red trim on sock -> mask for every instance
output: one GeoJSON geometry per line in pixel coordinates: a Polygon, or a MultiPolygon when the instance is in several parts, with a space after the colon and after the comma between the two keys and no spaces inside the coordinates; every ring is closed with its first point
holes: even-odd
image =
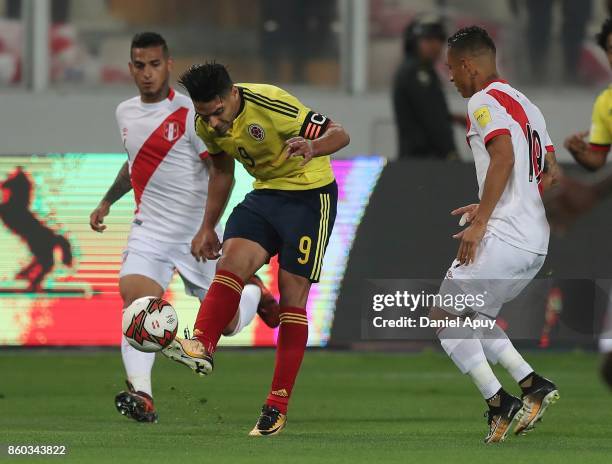
{"type": "Polygon", "coordinates": [[[209,354],[214,353],[222,332],[231,321],[235,315],[238,308],[244,283],[241,278],[228,271],[222,270],[218,270],[208,291],[205,298],[201,304],[194,327],[194,336],[201,341],[209,354]]]}
{"type": "Polygon", "coordinates": [[[280,312],[281,323],[279,327],[276,356],[275,369],[271,389],[266,401],[267,405],[277,408],[286,415],[290,397],[303,359],[308,337],[308,324],[305,308],[283,307],[280,312]]]}

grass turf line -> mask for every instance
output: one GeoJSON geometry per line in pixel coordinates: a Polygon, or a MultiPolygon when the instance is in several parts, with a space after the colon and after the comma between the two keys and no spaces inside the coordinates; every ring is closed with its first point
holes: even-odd
{"type": "MultiPolygon", "coordinates": [[[[610,462],[612,454],[612,395],[600,382],[597,373],[599,358],[595,353],[536,353],[525,356],[539,372],[557,382],[562,400],[551,408],[535,431],[524,437],[510,436],[502,445],[486,446],[481,442],[488,428],[482,415],[486,408],[475,387],[442,353],[403,354],[372,354],[318,351],[307,353],[289,411],[287,429],[279,436],[266,439],[248,437],[270,384],[274,361],[273,351],[220,351],[215,358],[215,374],[201,379],[183,367],[159,356],[154,367],[154,393],[160,418],[159,424],[138,424],[118,415],[113,404],[114,395],[121,389],[124,376],[119,353],[70,354],[29,352],[0,352],[0,444],[66,444],[70,453],[64,457],[0,457],[0,462],[74,462],[103,463],[176,462],[183,459],[209,463],[275,462],[302,463],[410,462],[489,463],[493,459],[502,462],[574,463],[578,460],[591,463],[610,462]]],[[[518,395],[518,386],[503,372],[496,368],[506,389],[518,395]]]]}

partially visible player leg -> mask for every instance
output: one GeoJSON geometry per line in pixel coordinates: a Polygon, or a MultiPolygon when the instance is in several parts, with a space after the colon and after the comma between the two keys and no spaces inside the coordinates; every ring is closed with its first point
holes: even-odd
{"type": "Polygon", "coordinates": [[[270,257],[267,251],[258,243],[242,238],[232,238],[223,243],[223,253],[217,265],[216,275],[204,301],[201,306],[195,324],[194,335],[204,346],[207,352],[212,355],[215,350],[221,334],[234,317],[238,309],[245,282],[264,264],[268,261],[270,257]]]}
{"type": "Polygon", "coordinates": [[[273,294],[265,285],[259,276],[255,274],[249,280],[247,285],[255,285],[259,287],[261,295],[257,311],[258,315],[267,326],[271,328],[276,328],[280,324],[279,315],[280,310],[278,302],[273,294]]]}
{"type": "MultiPolygon", "coordinates": [[[[494,365],[499,363],[505,368],[519,385],[522,391],[523,408],[517,422],[514,433],[519,434],[533,428],[536,422],[540,420],[548,407],[559,399],[559,393],[555,384],[549,380],[537,374],[516,349],[511,342],[504,331],[496,323],[492,330],[487,332],[481,339],[484,351],[489,362],[494,365]]],[[[479,318],[487,318],[487,316],[480,315],[479,318]]]]}
{"type": "MultiPolygon", "coordinates": [[[[262,317],[269,316],[264,320],[267,324],[275,315],[278,319],[278,305],[275,299],[257,276],[252,276],[245,284],[240,300],[239,307],[231,321],[223,330],[223,335],[232,336],[237,334],[252,321],[256,313],[260,313],[262,317]],[[262,306],[271,309],[265,315],[261,313],[262,306]]],[[[214,280],[217,269],[218,260],[197,261],[191,253],[191,247],[186,244],[173,250],[172,261],[185,286],[186,295],[194,296],[203,302],[210,287],[214,280]]]]}
{"type": "Polygon", "coordinates": [[[213,354],[222,333],[236,315],[245,282],[278,251],[278,235],[267,220],[255,210],[260,201],[256,199],[262,194],[255,191],[248,194],[243,202],[234,208],[227,222],[223,240],[222,255],[217,264],[215,275],[204,300],[200,306],[194,327],[194,337],[190,339],[176,338],[162,353],[169,358],[185,365],[201,375],[206,375],[213,371],[213,354]],[[252,207],[246,207],[247,202],[252,207]]]}
{"type": "MultiPolygon", "coordinates": [[[[513,420],[522,407],[522,401],[506,392],[494,374],[487,360],[482,346],[477,334],[471,327],[460,324],[455,328],[450,325],[436,332],[442,347],[463,374],[468,374],[482,395],[489,407],[488,417],[489,433],[485,439],[485,443],[493,443],[503,441],[513,420]]],[[[430,312],[430,319],[441,320],[461,319],[439,308],[433,307],[430,312]]]]}
{"type": "MultiPolygon", "coordinates": [[[[192,256],[188,247],[174,259],[174,263],[179,275],[183,281],[185,288],[185,294],[197,297],[202,304],[216,272],[217,261],[204,261],[199,262],[192,256]]],[[[231,321],[223,330],[223,335],[228,336],[235,335],[250,323],[256,314],[261,297],[261,290],[259,286],[251,284],[246,284],[243,290],[238,310],[231,321]]]]}
{"type": "MultiPolygon", "coordinates": [[[[223,330],[222,335],[227,336],[233,336],[239,333],[252,322],[256,314],[259,314],[266,324],[272,328],[278,326],[278,322],[273,326],[274,321],[278,319],[278,304],[274,297],[257,276],[253,276],[244,287],[242,293],[238,309],[230,322],[223,330]],[[266,312],[262,314],[264,308],[266,312]]],[[[190,295],[197,296],[202,304],[208,290],[201,287],[196,287],[181,276],[189,288],[186,292],[190,295]]]]}
{"type": "Polygon", "coordinates": [[[238,309],[232,320],[230,322],[224,329],[222,333],[225,336],[235,336],[251,323],[257,313],[261,298],[262,292],[258,285],[248,284],[244,286],[241,296],[238,309]]]}
{"type": "MultiPolygon", "coordinates": [[[[548,406],[555,403],[560,397],[557,387],[553,382],[537,374],[515,348],[503,330],[496,323],[491,330],[487,330],[481,334],[481,342],[488,360],[493,364],[501,364],[511,375],[519,385],[522,391],[521,397],[523,404],[521,411],[517,416],[517,423],[513,433],[518,434],[534,428],[536,422],[540,421],[548,406]]],[[[489,280],[492,292],[502,298],[500,304],[510,301],[523,291],[540,270],[546,257],[523,250],[518,250],[500,240],[490,240],[490,247],[492,260],[491,269],[493,275],[504,275],[499,266],[505,266],[516,270],[507,274],[514,275],[514,279],[493,279],[489,280]],[[498,266],[497,272],[493,269],[498,266]]],[[[477,317],[484,320],[493,320],[497,317],[498,311],[490,312],[485,312],[477,317]]]]}
{"type": "Polygon", "coordinates": [[[293,274],[281,268],[279,272],[280,310],[280,324],[277,343],[275,367],[271,389],[256,425],[250,433],[251,436],[261,436],[277,434],[284,428],[289,400],[303,359],[308,337],[308,321],[305,309],[311,284],[307,278],[293,274]]]}
{"type": "MultiPolygon", "coordinates": [[[[151,373],[155,358],[155,353],[148,353],[137,350],[128,343],[124,336],[122,336],[121,350],[123,362],[127,376],[128,391],[122,391],[115,397],[115,405],[120,413],[141,422],[157,422],[157,414],[153,405],[151,381],[151,373]]],[[[158,283],[151,279],[142,275],[128,274],[120,278],[119,286],[125,309],[136,299],[146,296],[163,296],[164,290],[158,283]]]]}
{"type": "Polygon", "coordinates": [[[213,355],[219,340],[224,330],[236,315],[240,302],[245,280],[268,261],[270,256],[266,250],[256,242],[241,238],[232,238],[224,241],[222,256],[218,261],[216,273],[212,283],[201,305],[196,320],[192,339],[184,339],[177,337],[162,353],[168,357],[189,367],[201,375],[206,375],[213,371],[213,355]]]}
{"type": "MultiPolygon", "coordinates": [[[[524,359],[515,348],[504,331],[500,328],[498,324],[494,324],[493,329],[482,335],[481,342],[486,356],[489,362],[494,365],[500,363],[518,383],[534,372],[532,368],[524,359]]],[[[479,315],[478,319],[488,319],[487,316],[479,315]]]]}
{"type": "Polygon", "coordinates": [[[251,436],[266,436],[278,434],[285,426],[288,405],[304,354],[308,338],[308,324],[306,306],[311,284],[319,281],[325,252],[334,226],[337,204],[337,186],[334,182],[326,186],[304,192],[295,192],[291,201],[285,197],[281,199],[270,218],[282,239],[282,245],[279,256],[280,325],[277,342],[275,369],[271,389],[258,421],[250,433],[251,436]]]}
{"type": "MultiPolygon", "coordinates": [[[[168,286],[174,272],[174,267],[169,258],[171,251],[166,243],[150,239],[142,239],[135,235],[130,236],[120,272],[119,288],[124,304],[124,309],[136,299],[146,296],[161,297],[168,286]]],[[[119,412],[138,421],[153,422],[157,421],[157,414],[154,407],[151,388],[151,372],[155,357],[154,353],[146,353],[138,351],[123,340],[122,345],[122,356],[128,379],[128,391],[121,392],[116,398],[115,404],[119,412]]]]}

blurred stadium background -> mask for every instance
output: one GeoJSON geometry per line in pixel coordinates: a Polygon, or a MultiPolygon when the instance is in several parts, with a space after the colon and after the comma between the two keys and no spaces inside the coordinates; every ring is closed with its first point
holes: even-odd
{"type": "MultiPolygon", "coordinates": [[[[447,212],[477,199],[476,182],[464,130],[454,128],[461,162],[397,160],[397,142],[390,95],[393,76],[402,58],[402,30],[415,15],[429,11],[444,16],[448,31],[473,23],[485,25],[497,42],[501,74],[543,109],[559,158],[569,173],[583,176],[561,144],[568,134],[588,129],[593,100],[612,78],[604,52],[596,47],[593,37],[608,14],[608,1],[574,0],[589,13],[584,33],[577,36],[578,63],[570,80],[564,73],[562,57],[568,33],[568,18],[563,18],[562,1],[553,1],[552,31],[538,70],[529,67],[527,23],[534,0],[223,0],[0,0],[0,183],[23,170],[31,188],[31,212],[57,234],[68,238],[74,257],[73,266],[64,266],[59,254],[39,293],[28,292],[27,282],[15,277],[33,258],[24,240],[0,224],[0,364],[20,370],[21,346],[119,346],[121,301],[117,292],[117,275],[133,208],[131,194],[112,207],[108,230],[101,236],[89,230],[88,217],[125,159],[114,117],[116,104],[137,93],[128,72],[129,44],[134,33],[150,29],[164,34],[176,63],[174,77],[193,63],[213,59],[227,65],[236,82],[270,82],[286,88],[312,107],[345,125],[352,143],[335,157],[334,168],[340,187],[339,214],[324,265],[321,284],[316,286],[309,302],[310,346],[410,352],[438,345],[432,341],[366,340],[361,333],[362,289],[366,279],[441,279],[457,247],[450,237],[457,225],[447,212]]],[[[578,347],[588,352],[561,362],[554,356],[543,358],[553,371],[570,372],[573,366],[593,366],[601,311],[595,279],[612,279],[612,218],[609,201],[585,217],[563,238],[554,237],[542,276],[548,279],[544,297],[522,300],[513,316],[502,314],[509,329],[528,324],[532,329],[518,344],[559,354],[578,347]]],[[[184,295],[178,278],[169,287],[168,296],[179,312],[181,326],[190,326],[198,309],[195,301],[184,295]]],[[[256,322],[238,337],[223,340],[222,344],[273,346],[275,333],[256,322]]],[[[251,185],[247,173],[240,171],[231,203],[239,201],[251,185]]],[[[445,81],[449,103],[454,113],[465,113],[465,103],[445,81]]],[[[0,387],[8,377],[6,391],[15,391],[26,376],[0,372],[0,387]]],[[[112,386],[105,385],[109,404],[122,375],[117,354],[112,386]]],[[[438,381],[453,370],[449,368],[422,389],[435,396],[438,381]]],[[[274,287],[275,261],[263,271],[266,282],[274,287]]],[[[439,73],[444,81],[447,71],[440,65],[439,73]]]]}
{"type": "MultiPolygon", "coordinates": [[[[361,344],[359,291],[363,279],[398,277],[439,279],[454,253],[455,243],[447,238],[455,226],[446,211],[475,199],[475,185],[463,129],[455,127],[455,141],[465,165],[406,160],[397,161],[397,142],[390,97],[392,78],[402,58],[402,29],[419,13],[435,13],[444,17],[449,31],[472,22],[485,25],[498,43],[501,74],[524,91],[542,108],[562,162],[572,159],[562,147],[564,136],[587,127],[594,96],[611,80],[604,53],[592,40],[606,13],[606,1],[576,2],[588,17],[583,36],[578,38],[576,75],[566,76],[561,59],[569,34],[564,2],[552,2],[551,37],[539,69],[532,71],[528,62],[526,30],[533,1],[360,0],[261,1],[116,0],[2,0],[0,10],[0,181],[9,178],[20,165],[31,181],[31,210],[46,224],[69,239],[76,260],[71,268],[58,263],[46,278],[43,293],[26,293],[27,282],[14,277],[32,258],[21,237],[0,226],[0,302],[0,345],[116,345],[118,340],[119,303],[116,280],[133,201],[129,194],[112,210],[110,228],[102,237],[89,230],[86,217],[110,184],[124,157],[113,114],[117,103],[136,93],[127,68],[129,44],[134,32],[156,30],[165,35],[176,63],[174,78],[191,63],[214,59],[227,64],[237,82],[269,81],[288,88],[314,108],[341,122],[351,134],[352,144],[337,155],[334,167],[341,184],[340,215],[325,264],[322,285],[316,286],[309,305],[312,324],[310,346],[361,344]],[[80,331],[81,320],[95,313],[99,326],[95,334],[80,331]]],[[[612,224],[602,207],[599,214],[582,222],[559,246],[552,245],[547,267],[557,279],[610,277],[606,237],[612,224]]],[[[179,310],[184,325],[191,325],[197,306],[183,294],[177,278],[167,294],[179,310]]],[[[243,345],[273,345],[274,333],[256,324],[228,343],[243,345]]],[[[465,103],[450,85],[445,85],[452,112],[463,114],[465,103]]],[[[232,202],[239,201],[249,188],[249,178],[242,170],[232,202]]],[[[267,283],[274,286],[274,263],[264,272],[267,283]]],[[[446,73],[442,63],[438,69],[444,81],[446,73]]]]}

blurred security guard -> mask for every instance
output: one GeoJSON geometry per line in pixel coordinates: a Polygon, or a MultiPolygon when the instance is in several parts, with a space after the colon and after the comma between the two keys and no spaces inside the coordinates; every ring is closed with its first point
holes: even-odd
{"type": "Polygon", "coordinates": [[[399,143],[399,158],[408,157],[442,159],[458,159],[453,136],[452,121],[459,118],[465,126],[465,117],[455,117],[450,114],[440,80],[434,68],[435,64],[441,57],[446,39],[446,33],[441,17],[432,15],[418,17],[406,27],[404,34],[404,46],[405,58],[396,73],[393,88],[393,103],[399,143]]]}

